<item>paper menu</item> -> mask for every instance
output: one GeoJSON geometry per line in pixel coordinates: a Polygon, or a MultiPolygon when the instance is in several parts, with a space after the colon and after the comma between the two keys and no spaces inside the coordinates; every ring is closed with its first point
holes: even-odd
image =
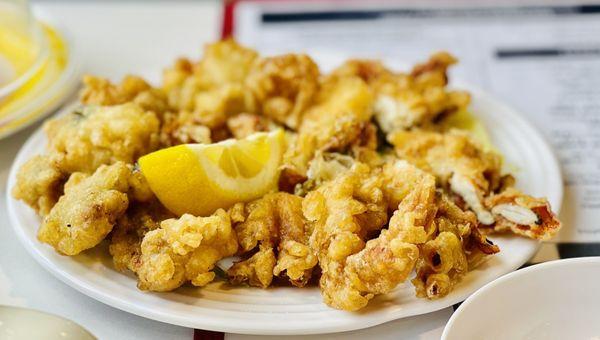
{"type": "Polygon", "coordinates": [[[560,216],[565,226],[557,240],[561,242],[600,242],[600,5],[569,4],[565,5],[545,2],[541,5],[525,5],[475,7],[471,4],[431,6],[398,3],[285,1],[281,2],[240,2],[234,14],[235,35],[238,40],[267,54],[302,51],[317,56],[327,69],[349,57],[379,58],[396,65],[399,60],[411,64],[424,59],[435,50],[449,50],[461,60],[451,76],[476,85],[521,111],[541,132],[552,145],[561,163],[565,185],[565,196],[560,216]]]}

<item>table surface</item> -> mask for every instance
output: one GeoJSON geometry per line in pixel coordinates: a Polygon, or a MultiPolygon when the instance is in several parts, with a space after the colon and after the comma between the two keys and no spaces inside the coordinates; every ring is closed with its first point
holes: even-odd
{"type": "MultiPolygon", "coordinates": [[[[141,75],[154,82],[160,79],[161,70],[180,56],[199,57],[203,44],[219,38],[220,3],[213,1],[201,2],[183,1],[157,2],[43,1],[34,3],[34,10],[41,18],[46,18],[65,32],[80,52],[83,73],[96,74],[116,80],[129,73],[141,75]]],[[[16,239],[9,224],[6,208],[5,195],[7,178],[11,164],[20,147],[28,137],[41,124],[37,124],[0,142],[0,250],[0,304],[25,306],[64,316],[86,327],[100,339],[194,339],[194,330],[153,321],[123,312],[96,301],[78,292],[59,281],[35,262],[16,239]]],[[[362,338],[375,335],[379,338],[438,339],[445,324],[452,312],[452,307],[426,316],[403,319],[370,329],[356,332],[339,334],[330,338],[362,338]]],[[[547,245],[533,261],[538,262],[559,257],[556,247],[547,245]]],[[[259,337],[230,335],[225,338],[234,339],[258,339],[259,337]]],[[[196,331],[196,338],[201,339],[206,333],[196,331]]]]}

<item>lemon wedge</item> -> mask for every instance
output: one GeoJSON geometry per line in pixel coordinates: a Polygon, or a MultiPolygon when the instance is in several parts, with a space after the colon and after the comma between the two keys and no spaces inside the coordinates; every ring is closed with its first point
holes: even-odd
{"type": "Polygon", "coordinates": [[[257,133],[240,140],[231,139],[212,144],[184,144],[156,151],[140,158],[138,163],[152,190],[158,198],[168,209],[177,214],[189,213],[198,216],[207,216],[219,208],[227,208],[237,202],[247,201],[258,198],[270,191],[276,190],[279,173],[279,167],[285,146],[284,132],[280,130],[267,133],[257,133]]]}

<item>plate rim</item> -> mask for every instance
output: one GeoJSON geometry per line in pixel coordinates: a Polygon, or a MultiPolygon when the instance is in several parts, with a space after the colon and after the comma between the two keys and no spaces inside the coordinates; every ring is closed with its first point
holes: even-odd
{"type": "Polygon", "coordinates": [[[525,268],[514,271],[504,275],[486,284],[473,293],[454,311],[445,326],[440,340],[447,340],[450,330],[463,311],[480,296],[506,282],[536,272],[542,271],[548,268],[552,268],[566,266],[573,264],[600,264],[600,256],[584,256],[586,257],[581,257],[561,259],[538,263],[525,268]]]}
{"type": "MultiPolygon", "coordinates": [[[[367,328],[398,319],[411,316],[404,316],[399,317],[393,313],[386,314],[377,319],[369,319],[365,318],[363,322],[347,323],[340,325],[329,326],[321,324],[310,329],[287,329],[281,326],[274,326],[268,329],[264,327],[256,326],[253,320],[239,319],[234,322],[225,320],[221,317],[212,317],[206,314],[195,320],[170,315],[164,311],[158,310],[150,310],[146,307],[116,298],[90,285],[85,281],[66,272],[56,265],[38,249],[37,239],[31,239],[26,235],[23,221],[17,217],[15,204],[23,204],[12,197],[11,192],[16,180],[16,175],[18,168],[31,154],[24,153],[35,140],[34,136],[41,132],[37,129],[28,139],[19,150],[11,166],[7,183],[6,198],[10,222],[15,233],[30,255],[43,267],[61,281],[80,292],[98,301],[118,309],[149,319],[186,327],[225,332],[244,334],[268,335],[321,334],[349,331],[367,328]]],[[[458,84],[473,95],[493,104],[507,114],[509,118],[526,127],[532,133],[529,137],[537,140],[547,155],[552,166],[553,177],[560,185],[554,187],[557,202],[551,202],[555,211],[559,212],[563,197],[562,177],[558,161],[554,152],[538,130],[517,111],[478,88],[462,82],[453,82],[453,85],[458,84]]],[[[432,301],[428,301],[433,307],[412,315],[417,316],[446,308],[466,299],[484,286],[514,271],[529,260],[539,249],[542,243],[531,240],[531,246],[523,256],[523,261],[506,267],[503,274],[496,275],[485,284],[455,297],[432,301]]],[[[68,109],[70,105],[64,107],[68,109]]]]}

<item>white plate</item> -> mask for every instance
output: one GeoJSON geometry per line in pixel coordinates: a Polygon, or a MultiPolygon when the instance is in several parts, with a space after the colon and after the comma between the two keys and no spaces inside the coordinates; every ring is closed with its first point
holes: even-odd
{"type": "Polygon", "coordinates": [[[587,340],[600,339],[600,292],[597,287],[600,280],[600,257],[587,257],[554,261],[532,266],[507,275],[488,284],[476,292],[463,303],[453,315],[447,325],[442,336],[443,340],[511,339],[544,340],[576,339],[587,340]]]}
{"type": "MultiPolygon", "coordinates": [[[[337,311],[323,304],[318,288],[299,288],[278,287],[265,290],[243,287],[232,287],[220,281],[202,289],[185,287],[169,293],[152,293],[139,291],[133,276],[120,273],[113,269],[106,249],[96,249],[75,257],[60,256],[50,247],[37,241],[36,232],[40,221],[33,211],[20,201],[15,201],[7,191],[8,210],[13,227],[20,240],[35,259],[44,267],[67,284],[89,296],[114,307],[145,317],[173,324],[201,329],[250,334],[313,334],[345,331],[369,327],[392,320],[436,311],[462,301],[483,285],[518,268],[531,258],[538,248],[538,242],[518,237],[494,237],[502,251],[481,267],[468,274],[447,297],[433,301],[415,298],[412,284],[405,283],[389,294],[374,299],[365,310],[357,313],[337,311]]],[[[476,89],[463,86],[473,94],[472,109],[489,129],[492,141],[505,156],[507,163],[519,167],[516,175],[519,187],[532,195],[548,197],[555,210],[559,209],[562,198],[562,180],[557,162],[548,146],[535,129],[515,112],[476,89]]],[[[44,151],[45,137],[41,130],[33,134],[20,151],[11,169],[8,188],[14,187],[17,169],[29,158],[44,151]]]]}
{"type": "Polygon", "coordinates": [[[0,306],[0,339],[7,340],[33,339],[56,340],[96,340],[94,336],[81,326],[71,321],[58,316],[30,309],[20,307],[4,306],[0,306]]]}

